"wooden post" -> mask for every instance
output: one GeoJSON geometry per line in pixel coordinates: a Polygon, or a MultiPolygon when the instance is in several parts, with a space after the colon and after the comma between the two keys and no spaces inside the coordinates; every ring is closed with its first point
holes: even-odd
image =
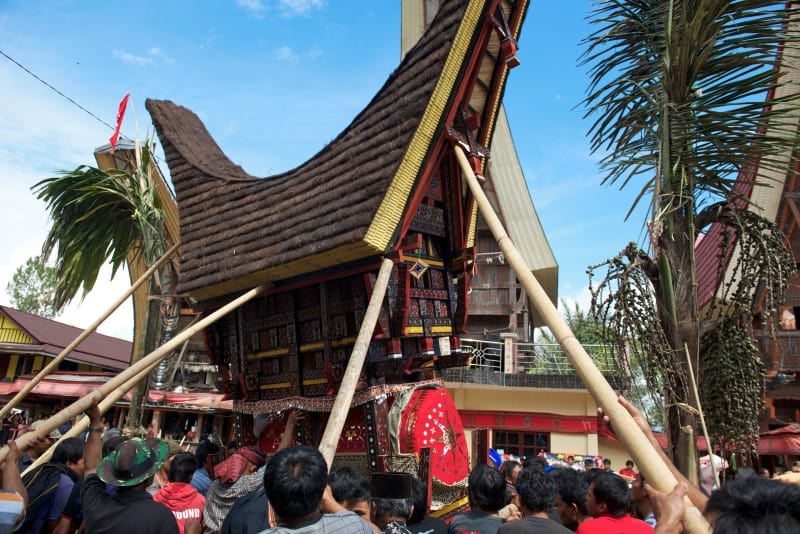
{"type": "Polygon", "coordinates": [[[93,323],[88,327],[55,358],[45,367],[19,392],[0,410],[0,421],[14,407],[31,392],[36,385],[53,371],[57,369],[58,365],[64,360],[66,356],[91,334],[140,286],[166,261],[177,251],[180,243],[175,243],[157,262],[138,278],[124,294],[119,298],[93,323]]]}
{"type": "Polygon", "coordinates": [[[319,448],[328,465],[329,469],[332,464],[338,442],[351,405],[357,383],[366,358],[369,346],[385,295],[394,261],[386,257],[382,262],[374,288],[357,337],[327,423],[319,448]]]}
{"type": "MultiPolygon", "coordinates": [[[[31,439],[36,436],[45,436],[62,424],[82,413],[95,402],[99,403],[105,398],[110,396],[117,399],[121,398],[130,388],[125,389],[130,379],[155,363],[159,362],[184,341],[215,321],[267,290],[267,285],[261,285],[245,293],[201,320],[193,326],[184,330],[168,342],[164,344],[110,380],[101,387],[63,409],[49,418],[33,432],[29,432],[16,439],[16,443],[20,450],[25,450],[30,444],[31,439]]],[[[5,444],[0,450],[0,463],[4,460],[9,449],[5,444]]]]}
{"type": "MultiPolygon", "coordinates": [[[[482,189],[462,148],[455,146],[455,153],[463,175],[478,205],[479,209],[503,253],[544,321],[558,341],[574,368],[594,399],[602,408],[613,424],[614,431],[620,441],[640,468],[648,482],[662,492],[670,493],[677,483],[676,478],[653,449],[651,444],[630,415],[617,401],[618,396],[586,352],[532,273],[504,229],[482,189]]],[[[710,528],[698,510],[686,498],[687,510],[684,520],[684,528],[691,533],[709,532],[710,528]]]]}

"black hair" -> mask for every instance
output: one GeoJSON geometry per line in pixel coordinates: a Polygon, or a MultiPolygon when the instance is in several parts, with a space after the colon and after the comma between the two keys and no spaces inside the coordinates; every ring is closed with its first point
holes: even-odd
{"type": "Polygon", "coordinates": [[[129,438],[122,435],[117,436],[112,436],[103,442],[102,447],[102,453],[103,457],[108,456],[112,452],[116,451],[120,445],[129,439],[129,438]]]}
{"type": "Polygon", "coordinates": [[[589,515],[586,506],[586,499],[589,485],[585,476],[571,468],[565,467],[553,469],[548,473],[554,481],[556,485],[556,492],[564,503],[568,505],[575,505],[584,516],[589,515]]]}
{"type": "Polygon", "coordinates": [[[344,466],[332,470],[328,475],[328,485],[330,485],[333,496],[336,501],[340,503],[347,503],[370,500],[370,482],[353,468],[348,466],[344,466]]]}
{"type": "Polygon", "coordinates": [[[630,459],[629,458],[626,462],[626,467],[629,466],[632,468],[634,467],[634,462],[630,459]]]}
{"type": "Polygon", "coordinates": [[[485,464],[481,464],[472,469],[468,478],[468,490],[471,502],[473,506],[488,512],[496,512],[505,505],[505,480],[501,472],[497,469],[485,464]]]}
{"type": "Polygon", "coordinates": [[[713,534],[752,534],[766,532],[773,534],[786,534],[800,532],[800,487],[795,484],[757,477],[748,477],[734,480],[725,484],[718,490],[712,493],[706,506],[706,512],[711,513],[713,518],[713,534]]]}
{"type": "Polygon", "coordinates": [[[547,461],[545,458],[538,456],[534,456],[528,457],[523,461],[523,469],[538,469],[543,471],[548,465],[547,461]]]}
{"type": "Polygon", "coordinates": [[[178,482],[189,483],[198,466],[197,460],[194,454],[188,453],[180,453],[171,458],[169,466],[168,479],[171,482],[178,482]]]}
{"type": "Polygon", "coordinates": [[[518,467],[522,467],[521,463],[514,460],[508,460],[500,466],[500,470],[507,479],[511,479],[513,475],[514,470],[518,467]]]}
{"type": "Polygon", "coordinates": [[[289,520],[301,518],[318,509],[324,491],[327,485],[327,465],[319,450],[309,446],[295,446],[278,451],[267,463],[264,474],[264,486],[270,504],[279,518],[289,520]]]}
{"type": "Polygon", "coordinates": [[[611,459],[609,458],[604,458],[603,460],[603,464],[606,465],[611,465],[612,463],[611,459]]]}
{"type": "Polygon", "coordinates": [[[543,471],[530,469],[521,471],[517,483],[517,490],[520,496],[521,503],[529,511],[534,513],[547,512],[552,508],[555,502],[556,490],[556,485],[554,481],[548,474],[543,471]]]}
{"type": "Polygon", "coordinates": [[[418,478],[412,477],[411,481],[413,508],[412,514],[408,520],[409,523],[414,524],[419,522],[428,514],[427,503],[427,488],[423,482],[418,478]]]}
{"type": "Polygon", "coordinates": [[[207,456],[219,453],[221,448],[215,443],[207,439],[199,444],[195,452],[195,455],[199,466],[204,466],[206,461],[207,456]]]}
{"type": "Polygon", "coordinates": [[[65,438],[57,444],[52,456],[52,461],[64,464],[70,463],[74,464],[78,462],[83,456],[85,441],[79,438],[65,438]]]}
{"type": "Polygon", "coordinates": [[[412,501],[409,499],[393,499],[373,498],[371,500],[375,521],[380,527],[382,523],[387,523],[386,519],[397,517],[407,520],[412,512],[412,501]]]}
{"type": "Polygon", "coordinates": [[[610,515],[614,517],[620,517],[630,512],[631,508],[630,493],[627,483],[623,478],[615,474],[599,470],[591,484],[591,490],[594,496],[596,502],[605,504],[610,515]]]}

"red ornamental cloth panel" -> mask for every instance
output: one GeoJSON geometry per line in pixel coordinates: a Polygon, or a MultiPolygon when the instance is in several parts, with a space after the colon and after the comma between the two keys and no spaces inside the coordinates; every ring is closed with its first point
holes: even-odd
{"type": "Polygon", "coordinates": [[[461,483],[466,479],[469,473],[469,464],[467,444],[459,414],[453,401],[445,388],[417,389],[402,412],[399,433],[401,452],[406,453],[418,452],[423,447],[431,447],[431,473],[433,478],[446,485],[450,486],[461,483]]]}

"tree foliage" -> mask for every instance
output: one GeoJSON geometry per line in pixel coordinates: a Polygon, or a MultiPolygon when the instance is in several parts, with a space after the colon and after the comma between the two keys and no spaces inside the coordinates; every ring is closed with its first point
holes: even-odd
{"type": "Polygon", "coordinates": [[[47,318],[52,318],[63,308],[55,305],[54,296],[56,284],[56,276],[55,269],[42,260],[42,256],[35,256],[26,260],[25,264],[17,268],[11,280],[5,288],[10,297],[12,306],[20,310],[47,318]]]}
{"type": "MultiPolygon", "coordinates": [[[[726,328],[727,336],[742,336],[739,346],[746,349],[749,328],[741,328],[752,320],[754,291],[763,285],[772,301],[763,306],[767,319],[794,268],[789,249],[779,230],[748,204],[747,188],[762,186],[746,170],[778,171],[782,177],[789,169],[789,156],[798,144],[796,91],[783,91],[785,66],[797,61],[798,36],[787,21],[797,15],[795,8],[776,0],[610,0],[597,3],[591,19],[599,28],[587,38],[584,63],[590,65],[591,81],[585,104],[588,115],[596,117],[590,132],[593,151],[603,153],[604,183],[625,187],[639,180],[639,192],[633,205],[648,198],[650,243],[644,249],[630,243],[619,255],[591,269],[601,279],[593,286],[593,310],[608,326],[621,351],[639,350],[649,388],[663,388],[669,411],[667,421],[673,452],[682,425],[696,425],[697,404],[690,382],[702,377],[700,388],[732,377],[701,365],[701,347],[716,346],[705,337],[716,328],[726,328]],[[727,294],[739,299],[735,304],[702,316],[698,301],[695,244],[700,233],[714,223],[725,226],[741,251],[737,277],[718,277],[719,283],[734,282],[727,294]]],[[[725,383],[730,395],[757,395],[760,372],[743,350],[740,371],[748,376],[725,383]]],[[[738,436],[717,436],[748,450],[754,446],[752,431],[760,400],[755,401],[739,416],[738,436]]],[[[720,260],[730,258],[729,251],[720,251],[720,260]]]]}

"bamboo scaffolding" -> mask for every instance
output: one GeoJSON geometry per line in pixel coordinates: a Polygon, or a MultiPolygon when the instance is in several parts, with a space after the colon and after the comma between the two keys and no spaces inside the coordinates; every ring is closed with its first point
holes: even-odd
{"type": "MultiPolygon", "coordinates": [[[[20,474],[24,475],[40,465],[49,461],[52,457],[55,448],[65,439],[78,437],[89,428],[90,421],[87,416],[83,416],[69,431],[64,434],[38,458],[20,474]]],[[[138,373],[124,384],[121,389],[129,391],[139,382],[145,378],[155,369],[159,362],[155,362],[138,373]]],[[[106,413],[120,399],[115,396],[108,396],[101,401],[98,405],[101,414],[106,413]]]]}
{"type": "MultiPolygon", "coordinates": [[[[664,493],[670,493],[677,483],[677,479],[662,460],[630,414],[618,403],[618,396],[581,345],[562,316],[558,312],[514,245],[483,191],[463,149],[456,145],[455,154],[469,188],[476,200],[479,209],[505,257],[542,318],[559,343],[581,379],[595,400],[612,422],[617,437],[640,468],[648,482],[664,493]]],[[[710,533],[710,527],[689,499],[685,497],[686,509],[683,524],[686,531],[692,533],[710,533]]]]}
{"type": "Polygon", "coordinates": [[[34,387],[52,372],[57,369],[58,365],[82,342],[90,335],[124,302],[164,263],[177,251],[180,243],[176,243],[144,273],[138,278],[124,294],[120,297],[94,322],[89,326],[73,341],[61,351],[59,355],[50,362],[40,372],[0,410],[0,421],[13,408],[32,391],[34,387]]]}
{"type": "Polygon", "coordinates": [[[347,417],[361,371],[365,361],[369,346],[385,295],[394,261],[386,257],[382,262],[370,300],[335,400],[330,412],[330,416],[324,433],[319,445],[319,449],[330,469],[345,421],[347,417]]]}
{"type": "MultiPolygon", "coordinates": [[[[212,313],[156,349],[94,391],[63,409],[46,420],[33,432],[27,432],[15,440],[19,450],[26,450],[34,436],[45,436],[61,425],[82,413],[95,402],[100,403],[105,398],[109,397],[118,400],[129,390],[124,388],[129,380],[154,364],[159,362],[168,355],[171,351],[200,330],[213,323],[221,317],[234,310],[265,291],[268,285],[261,285],[245,293],[212,313]]],[[[0,463],[4,460],[8,452],[8,446],[4,445],[0,450],[0,463]]],[[[147,377],[147,372],[142,375],[147,377]]]]}

